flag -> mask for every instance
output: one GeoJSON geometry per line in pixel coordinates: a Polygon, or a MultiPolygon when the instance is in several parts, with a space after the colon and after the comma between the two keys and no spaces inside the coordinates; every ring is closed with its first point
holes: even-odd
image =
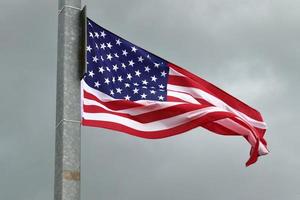
{"type": "Polygon", "coordinates": [[[221,135],[236,135],[244,137],[251,146],[250,157],[246,164],[247,166],[255,162],[260,155],[268,154],[267,144],[264,138],[266,126],[260,113],[244,103],[205,80],[182,68],[147,51],[98,25],[90,19],[87,19],[87,70],[81,82],[82,93],[81,97],[82,107],[82,125],[89,126],[107,128],[143,138],[155,139],[167,137],[185,132],[199,126],[221,135]]]}

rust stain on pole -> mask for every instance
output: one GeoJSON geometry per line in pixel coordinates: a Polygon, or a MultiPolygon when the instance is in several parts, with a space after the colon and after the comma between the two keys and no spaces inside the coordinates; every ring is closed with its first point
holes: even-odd
{"type": "Polygon", "coordinates": [[[77,171],[64,170],[63,174],[63,178],[66,180],[73,181],[79,181],[80,179],[80,173],[81,172],[77,171]]]}

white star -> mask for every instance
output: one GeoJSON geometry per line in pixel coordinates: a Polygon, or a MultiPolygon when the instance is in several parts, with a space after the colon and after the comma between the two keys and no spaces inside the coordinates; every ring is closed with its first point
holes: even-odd
{"type": "Polygon", "coordinates": [[[154,63],[154,67],[158,68],[160,64],[158,63],[154,63]]]}
{"type": "Polygon", "coordinates": [[[168,74],[164,71],[162,71],[161,74],[162,77],[166,77],[166,74],[168,74]]]}
{"type": "Polygon", "coordinates": [[[93,37],[92,38],[94,37],[92,32],[89,32],[89,37],[93,37]]]}
{"type": "Polygon", "coordinates": [[[89,76],[93,77],[95,75],[93,71],[91,71],[93,70],[89,71],[89,76]]]}
{"type": "Polygon", "coordinates": [[[127,56],[128,52],[126,50],[122,50],[122,55],[127,56]]]}
{"type": "Polygon", "coordinates": [[[148,53],[147,58],[150,59],[151,59],[150,55],[148,53]]]}
{"type": "Polygon", "coordinates": [[[134,64],[133,60],[130,60],[128,65],[133,67],[133,66],[135,63],[134,64]]]}
{"type": "Polygon", "coordinates": [[[108,43],[106,43],[108,48],[111,49],[113,45],[112,46],[110,42],[108,43]]]}
{"type": "Polygon", "coordinates": [[[116,63],[114,66],[113,64],[113,70],[116,71],[119,69],[116,63]]]}
{"type": "Polygon", "coordinates": [[[95,57],[91,57],[93,58],[93,62],[97,63],[98,59],[99,60],[97,56],[93,56],[95,57]]]}
{"type": "Polygon", "coordinates": [[[139,89],[135,88],[134,87],[133,93],[136,94],[138,93],[139,89]]]}
{"type": "Polygon", "coordinates": [[[139,70],[137,70],[136,72],[135,70],[135,75],[139,77],[140,77],[141,74],[139,70]]]}
{"type": "Polygon", "coordinates": [[[130,84],[129,83],[125,83],[125,88],[130,87],[130,84]]]}
{"type": "Polygon", "coordinates": [[[118,45],[120,45],[122,43],[119,38],[118,40],[117,38],[116,43],[118,45]]]}
{"type": "Polygon", "coordinates": [[[144,85],[147,85],[148,83],[146,79],[142,81],[143,86],[144,85]]]}
{"type": "Polygon", "coordinates": [[[104,31],[101,31],[100,34],[101,37],[105,38],[106,34],[104,31]]]}
{"type": "Polygon", "coordinates": [[[138,49],[134,46],[132,48],[131,46],[131,51],[135,52],[135,54],[138,49]]]}
{"type": "Polygon", "coordinates": [[[152,94],[155,94],[157,92],[154,90],[150,90],[151,95],[152,94]]]}
{"type": "Polygon", "coordinates": [[[111,70],[107,67],[106,66],[106,70],[110,72],[111,70]]]}
{"type": "Polygon", "coordinates": [[[106,46],[105,43],[101,43],[103,44],[100,44],[100,48],[104,50],[105,50],[106,46]]]}
{"type": "Polygon", "coordinates": [[[97,67],[99,68],[99,72],[103,74],[104,70],[105,71],[103,67],[101,66],[102,67],[97,67]]]}
{"type": "Polygon", "coordinates": [[[110,82],[109,78],[105,78],[105,83],[108,85],[110,82]]]}
{"type": "Polygon", "coordinates": [[[114,53],[114,55],[116,58],[120,58],[119,57],[117,53],[114,53]]]}
{"type": "Polygon", "coordinates": [[[116,88],[116,92],[120,94],[121,94],[122,90],[121,88],[116,88]]]}
{"type": "Polygon", "coordinates": [[[139,58],[138,56],[138,61],[142,63],[144,59],[143,58],[141,55],[139,58]]]}
{"type": "Polygon", "coordinates": [[[141,95],[141,98],[145,99],[147,95],[144,93],[141,95]]]}
{"type": "Polygon", "coordinates": [[[95,87],[99,88],[100,84],[98,81],[96,82],[95,83],[95,87]]]}
{"type": "Polygon", "coordinates": [[[97,38],[99,38],[99,34],[96,32],[94,32],[94,36],[97,38]]]}
{"type": "Polygon", "coordinates": [[[126,99],[124,100],[130,100],[131,97],[127,95],[123,97],[126,99]]]}
{"type": "Polygon", "coordinates": [[[114,95],[114,91],[112,90],[110,90],[110,94],[113,95],[114,95]]]}
{"type": "Polygon", "coordinates": [[[164,100],[164,98],[161,94],[158,98],[160,100],[164,100]]]}
{"type": "Polygon", "coordinates": [[[139,84],[137,83],[133,83],[134,86],[139,86],[139,84]]]}
{"type": "Polygon", "coordinates": [[[95,43],[96,48],[99,49],[99,48],[98,44],[95,43]]]}
{"type": "Polygon", "coordinates": [[[86,50],[89,52],[91,52],[92,48],[89,46],[91,45],[87,46],[86,50]]]}
{"type": "Polygon", "coordinates": [[[101,55],[100,57],[103,62],[104,60],[104,59],[101,55]]]}
{"type": "Polygon", "coordinates": [[[112,77],[112,82],[115,83],[116,79],[115,81],[115,77],[112,77]]]}
{"type": "Polygon", "coordinates": [[[156,75],[152,76],[151,77],[151,81],[152,81],[156,82],[157,78],[154,76],[156,75]]]}
{"type": "Polygon", "coordinates": [[[89,24],[92,28],[93,27],[91,23],[90,22],[89,20],[88,22],[88,26],[89,24]]]}
{"type": "Polygon", "coordinates": [[[111,54],[107,54],[107,59],[111,61],[112,57],[113,58],[111,54]]]}
{"type": "Polygon", "coordinates": [[[165,86],[161,84],[160,83],[159,88],[163,89],[165,86]]]}
{"type": "Polygon", "coordinates": [[[126,69],[126,65],[123,63],[121,63],[122,66],[121,67],[125,69],[126,69]]]}
{"type": "Polygon", "coordinates": [[[132,75],[130,74],[131,73],[127,74],[127,79],[131,80],[132,79],[132,75]]]}
{"type": "Polygon", "coordinates": [[[123,80],[122,76],[118,76],[118,81],[120,82],[124,81],[123,80]]]}
{"type": "Polygon", "coordinates": [[[150,70],[150,69],[147,65],[145,68],[146,73],[147,72],[151,71],[150,70]]]}

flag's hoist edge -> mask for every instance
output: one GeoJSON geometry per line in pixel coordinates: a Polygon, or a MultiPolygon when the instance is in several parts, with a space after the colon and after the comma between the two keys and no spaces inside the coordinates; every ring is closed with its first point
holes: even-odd
{"type": "MultiPolygon", "coordinates": [[[[243,136],[251,145],[250,157],[246,164],[248,166],[256,162],[258,156],[264,155],[268,153],[267,144],[264,138],[266,129],[266,125],[260,113],[254,109],[210,83],[180,67],[167,61],[166,63],[169,68],[167,87],[167,99],[164,101],[144,100],[142,99],[133,101],[122,99],[117,99],[87,84],[88,75],[81,81],[82,95],[81,99],[82,111],[82,125],[106,128],[123,132],[136,136],[144,138],[156,139],[167,137],[185,132],[196,127],[203,127],[215,133],[226,135],[236,135],[243,136]]],[[[89,24],[97,25],[93,21],[89,20],[89,24]]],[[[148,52],[138,46],[134,46],[144,51],[148,52]]]]}

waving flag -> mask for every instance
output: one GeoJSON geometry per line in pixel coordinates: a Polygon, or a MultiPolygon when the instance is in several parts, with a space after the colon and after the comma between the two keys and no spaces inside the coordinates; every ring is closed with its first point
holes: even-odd
{"type": "Polygon", "coordinates": [[[156,139],[176,135],[200,126],[218,134],[243,136],[251,145],[250,157],[246,164],[247,166],[255,162],[258,156],[268,153],[266,142],[263,138],[266,130],[266,126],[259,112],[242,102],[210,83],[180,67],[165,60],[139,47],[101,27],[88,18],[87,29],[87,71],[82,81],[82,125],[106,128],[130,134],[138,137],[156,139]]]}

